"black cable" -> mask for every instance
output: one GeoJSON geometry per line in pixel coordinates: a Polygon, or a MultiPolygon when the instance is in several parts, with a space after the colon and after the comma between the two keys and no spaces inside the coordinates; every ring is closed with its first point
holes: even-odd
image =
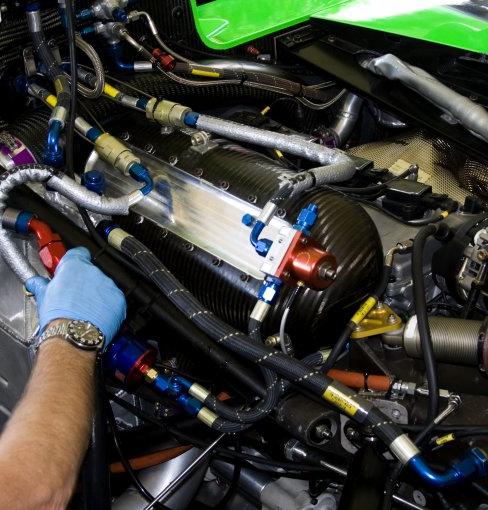
{"type": "Polygon", "coordinates": [[[407,170],[396,176],[388,180],[383,183],[365,187],[347,187],[331,185],[330,186],[331,189],[345,193],[349,193],[358,194],[358,195],[376,193],[386,189],[389,184],[398,180],[403,179],[409,176],[414,171],[414,167],[409,167],[407,170]]]}
{"type": "Polygon", "coordinates": [[[412,259],[412,267],[413,295],[423,359],[425,364],[427,383],[429,394],[428,398],[427,427],[439,413],[439,390],[437,376],[437,369],[428,319],[425,284],[424,281],[424,250],[427,239],[437,233],[439,229],[439,225],[430,225],[421,229],[417,234],[413,242],[412,259]]]}
{"type": "MultiPolygon", "coordinates": [[[[188,435],[173,426],[161,422],[154,417],[127,401],[113,394],[109,394],[110,400],[125,408],[136,416],[170,434],[182,444],[192,444],[199,448],[206,448],[210,443],[188,435]]],[[[219,456],[232,459],[236,458],[285,470],[319,472],[323,470],[322,468],[313,466],[306,464],[300,464],[288,462],[277,461],[254,455],[230,450],[222,448],[217,448],[216,451],[219,456]]],[[[284,472],[279,474],[284,477],[284,472]]]]}
{"type": "Polygon", "coordinates": [[[74,168],[74,142],[77,96],[77,83],[78,79],[77,75],[76,54],[75,35],[74,12],[72,0],[66,0],[66,9],[67,35],[70,63],[70,76],[71,84],[70,105],[68,123],[66,130],[66,145],[65,149],[66,161],[66,168],[68,175],[74,178],[75,171],[74,168]]]}
{"type": "MultiPolygon", "coordinates": [[[[218,510],[224,510],[234,494],[237,490],[239,483],[241,472],[241,462],[239,458],[234,461],[234,467],[232,477],[230,481],[229,486],[225,494],[218,504],[214,508],[218,510]]],[[[239,435],[235,435],[235,452],[242,453],[241,443],[239,435]]]]}
{"type": "MultiPolygon", "coordinates": [[[[154,501],[154,497],[143,485],[133,469],[130,463],[123,452],[118,435],[116,423],[112,408],[108,397],[106,401],[107,403],[107,415],[110,428],[112,433],[114,444],[122,464],[127,474],[128,474],[137,490],[144,499],[149,502],[154,501]]],[[[169,510],[167,507],[157,502],[153,507],[163,510],[169,510]]]]}
{"type": "MultiPolygon", "coordinates": [[[[340,355],[343,351],[350,337],[356,326],[356,325],[351,319],[344,329],[336,342],[322,368],[322,372],[326,373],[331,369],[337,361],[340,355]]],[[[393,266],[385,264],[383,267],[382,275],[380,280],[371,295],[373,297],[377,300],[383,295],[389,282],[393,266]]]]}

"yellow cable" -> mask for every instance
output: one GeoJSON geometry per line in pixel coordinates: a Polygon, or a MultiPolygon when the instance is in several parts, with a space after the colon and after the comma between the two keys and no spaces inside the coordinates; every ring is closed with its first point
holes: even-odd
{"type": "Polygon", "coordinates": [[[104,86],[103,92],[108,96],[114,98],[119,94],[120,94],[120,91],[111,85],[106,83],[104,86]]]}
{"type": "Polygon", "coordinates": [[[197,69],[192,69],[191,74],[194,75],[198,76],[216,78],[220,78],[220,73],[212,71],[208,71],[197,69]]]}

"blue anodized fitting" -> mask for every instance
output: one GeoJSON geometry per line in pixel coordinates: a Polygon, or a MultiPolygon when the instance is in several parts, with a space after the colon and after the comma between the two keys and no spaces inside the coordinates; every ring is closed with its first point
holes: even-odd
{"type": "Polygon", "coordinates": [[[453,463],[449,469],[441,473],[434,471],[425,461],[420,454],[416,455],[409,461],[408,465],[427,485],[439,488],[448,487],[475,478],[482,478],[488,475],[488,459],[485,453],[479,448],[472,448],[466,453],[464,457],[453,463]]]}
{"type": "Polygon", "coordinates": [[[64,152],[61,146],[60,141],[61,134],[63,127],[62,121],[55,119],[50,123],[47,140],[46,147],[43,154],[43,162],[55,168],[58,168],[62,166],[64,162],[64,152]]]}
{"type": "Polygon", "coordinates": [[[301,210],[293,227],[295,230],[302,231],[305,235],[309,236],[311,233],[311,229],[317,221],[318,217],[318,207],[315,203],[310,203],[309,205],[301,210]]]}
{"type": "Polygon", "coordinates": [[[257,254],[265,258],[273,242],[269,239],[263,238],[260,239],[259,237],[266,225],[262,221],[256,220],[253,216],[249,214],[245,214],[242,218],[242,223],[247,226],[251,228],[250,241],[255,250],[257,254]]]}
{"type": "Polygon", "coordinates": [[[149,194],[153,188],[153,181],[148,169],[139,163],[132,163],[129,169],[129,173],[135,180],[139,182],[143,182],[144,184],[140,191],[145,195],[149,194]]]}
{"type": "Polygon", "coordinates": [[[106,190],[106,182],[104,173],[98,170],[91,170],[84,173],[82,177],[82,183],[84,184],[85,188],[96,193],[100,195],[104,194],[106,190]]]}
{"type": "Polygon", "coordinates": [[[282,285],[282,281],[275,277],[271,276],[267,276],[263,282],[258,292],[258,299],[263,302],[267,304],[272,305],[275,301],[280,291],[282,285]]]}

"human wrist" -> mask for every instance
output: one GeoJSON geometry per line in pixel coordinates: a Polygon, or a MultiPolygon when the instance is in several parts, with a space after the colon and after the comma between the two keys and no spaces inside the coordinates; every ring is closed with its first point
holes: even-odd
{"type": "MultiPolygon", "coordinates": [[[[54,344],[58,349],[60,344],[61,345],[68,347],[68,352],[72,352],[78,355],[85,354],[94,354],[93,358],[101,347],[85,348],[81,345],[77,345],[77,342],[72,340],[71,336],[69,334],[69,324],[74,321],[77,322],[81,322],[74,319],[66,318],[59,318],[51,321],[40,331],[36,351],[38,354],[47,345],[54,344]]],[[[89,321],[80,321],[84,323],[88,323],[93,326],[89,321]]],[[[67,350],[63,347],[63,351],[67,350]]],[[[101,338],[103,339],[103,334],[101,338]]]]}

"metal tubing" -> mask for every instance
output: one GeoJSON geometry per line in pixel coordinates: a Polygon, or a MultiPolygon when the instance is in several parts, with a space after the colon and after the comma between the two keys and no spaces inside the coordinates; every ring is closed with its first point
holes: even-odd
{"type": "Polygon", "coordinates": [[[363,67],[377,74],[393,80],[398,80],[409,88],[417,92],[446,113],[476,136],[488,142],[488,112],[481,106],[462,95],[454,91],[439,81],[433,76],[422,69],[408,64],[392,54],[387,54],[380,57],[363,62],[363,67]]]}
{"type": "Polygon", "coordinates": [[[252,127],[226,120],[205,115],[199,115],[196,124],[197,129],[205,131],[238,141],[266,147],[280,150],[284,152],[308,159],[322,165],[331,165],[335,163],[348,163],[351,161],[349,157],[341,151],[333,149],[317,144],[311,142],[299,136],[283,134],[252,127]]]}
{"type": "Polygon", "coordinates": [[[173,482],[163,489],[156,497],[153,501],[144,507],[144,510],[150,510],[154,507],[156,503],[162,503],[172,495],[180,486],[184,484],[189,477],[202,465],[221,442],[225,438],[226,434],[222,434],[202,452],[200,456],[195,459],[186,469],[175,478],[173,482]]]}

